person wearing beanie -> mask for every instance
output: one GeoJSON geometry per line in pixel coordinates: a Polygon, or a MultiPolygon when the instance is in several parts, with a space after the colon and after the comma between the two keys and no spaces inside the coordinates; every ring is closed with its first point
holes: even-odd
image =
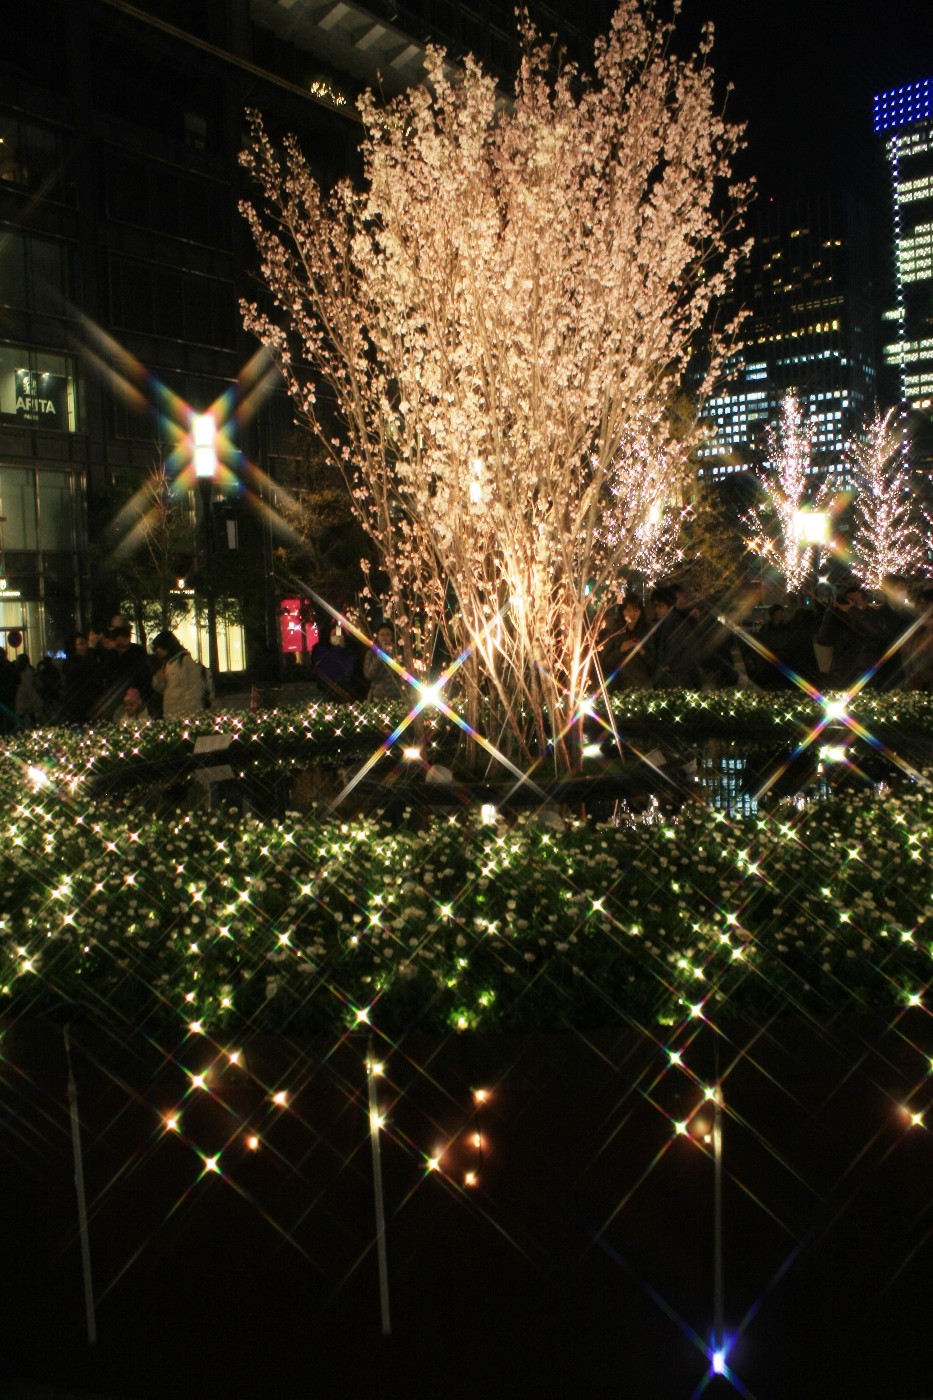
{"type": "Polygon", "coordinates": [[[173,632],[163,631],[154,636],[151,646],[160,664],[152,679],[153,689],[162,696],[162,711],[164,719],[176,719],[194,714],[206,708],[207,681],[204,669],[181,644],[173,632]]]}
{"type": "Polygon", "coordinates": [[[135,725],[141,723],[149,718],[142,695],[138,689],[130,686],[125,693],[122,705],[114,717],[116,723],[124,725],[135,725]]]}

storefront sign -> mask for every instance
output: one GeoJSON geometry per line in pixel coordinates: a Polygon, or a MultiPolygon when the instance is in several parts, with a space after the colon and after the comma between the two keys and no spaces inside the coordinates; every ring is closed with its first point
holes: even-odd
{"type": "Polygon", "coordinates": [[[283,653],[300,653],[304,650],[309,652],[319,639],[317,624],[302,616],[303,604],[299,598],[282,599],[281,608],[281,645],[283,653]],[[302,638],[302,630],[304,634],[304,644],[302,638]]]}
{"type": "Polygon", "coordinates": [[[26,369],[15,369],[15,416],[18,420],[47,427],[67,429],[67,381],[65,376],[42,371],[36,372],[26,369]]]}

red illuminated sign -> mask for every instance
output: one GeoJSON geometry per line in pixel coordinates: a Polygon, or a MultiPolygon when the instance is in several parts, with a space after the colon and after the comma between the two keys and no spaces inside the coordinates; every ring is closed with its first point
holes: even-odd
{"type": "Polygon", "coordinates": [[[283,653],[295,653],[310,652],[319,639],[318,629],[315,622],[302,617],[302,600],[295,598],[281,600],[281,645],[283,653]]]}

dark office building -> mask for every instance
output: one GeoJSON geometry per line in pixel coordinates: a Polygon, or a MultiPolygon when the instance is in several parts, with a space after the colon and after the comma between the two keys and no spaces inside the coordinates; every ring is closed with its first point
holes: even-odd
{"type": "MultiPolygon", "coordinates": [[[[258,347],[242,330],[237,303],[257,291],[250,274],[255,254],[236,204],[247,193],[237,158],[244,141],[244,110],[259,107],[271,132],[296,131],[324,181],[355,170],[360,130],[353,103],[365,83],[393,92],[421,79],[425,41],[438,41],[454,55],[475,49],[492,69],[506,75],[518,56],[514,8],[509,0],[479,0],[473,5],[416,0],[362,6],[342,0],[138,0],[48,0],[41,21],[21,25],[0,56],[0,640],[20,629],[33,656],[64,643],[73,627],[106,618],[120,599],[117,567],[134,553],[128,497],[167,463],[188,518],[188,546],[177,553],[173,586],[192,606],[179,629],[190,648],[210,660],[212,632],[218,669],[241,669],[251,648],[277,639],[280,591],[273,570],[276,487],[298,452],[290,407],[278,385],[254,411],[244,378],[258,347]],[[209,411],[217,414],[222,461],[215,476],[187,488],[195,419],[209,411]],[[204,593],[209,593],[217,618],[208,624],[204,593]]],[[[612,7],[594,0],[558,25],[570,54],[583,56],[612,7]]],[[[558,29],[557,11],[542,3],[532,7],[543,33],[558,29]]]]}
{"type": "Polygon", "coordinates": [[[250,645],[275,634],[277,606],[269,522],[281,452],[295,451],[289,406],[278,388],[248,417],[242,410],[247,369],[257,349],[239,325],[238,299],[255,294],[250,241],[236,204],[245,191],[237,161],[246,106],[260,106],[274,127],[298,131],[325,180],[354,168],[359,131],[353,112],[354,86],[254,24],[247,0],[222,4],[150,4],[148,11],[102,0],[77,6],[64,1],[47,6],[43,26],[24,25],[0,61],[0,642],[19,629],[32,655],[63,645],[72,627],[107,617],[120,599],[116,566],[140,551],[135,508],[120,508],[164,463],[174,473],[189,536],[173,563],[178,606],[192,605],[179,629],[190,646],[209,659],[208,631],[216,633],[218,669],[241,669],[250,645]],[[215,477],[187,491],[185,448],[195,416],[214,409],[219,419],[224,458],[215,477]],[[217,625],[208,629],[204,598],[208,569],[217,625]]]}
{"type": "Polygon", "coordinates": [[[858,206],[844,197],[827,195],[803,202],[759,203],[753,220],[754,250],[737,287],[738,304],[747,310],[741,353],[733,360],[726,383],[706,406],[714,434],[702,452],[704,471],[717,478],[747,469],[762,458],[765,428],[777,420],[784,395],[794,390],[811,424],[814,474],[841,473],[846,443],[873,412],[875,393],[875,358],[869,241],[858,206]]]}

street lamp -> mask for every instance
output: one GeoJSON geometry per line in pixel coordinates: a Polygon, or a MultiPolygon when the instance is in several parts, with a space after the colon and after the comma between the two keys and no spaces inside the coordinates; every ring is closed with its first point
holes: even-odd
{"type": "Polygon", "coordinates": [[[795,512],[794,520],[796,537],[800,545],[806,547],[821,547],[829,542],[829,514],[824,511],[802,509],[795,512]]]}
{"type": "Polygon", "coordinates": [[[216,475],[217,465],[216,442],[216,424],[212,413],[194,415],[192,422],[192,435],[194,446],[193,459],[197,478],[213,480],[216,475]]]}
{"type": "Polygon", "coordinates": [[[794,536],[796,548],[795,570],[797,577],[793,589],[788,578],[788,590],[794,592],[807,586],[815,592],[815,584],[822,550],[831,542],[831,520],[829,512],[807,508],[797,509],[794,515],[794,536]]]}
{"type": "Polygon", "coordinates": [[[219,670],[219,658],[217,642],[216,610],[214,594],[213,547],[211,513],[211,490],[217,474],[218,463],[216,439],[217,435],[216,422],[213,413],[192,415],[191,429],[195,475],[200,487],[201,505],[201,530],[200,549],[203,565],[203,580],[207,611],[208,651],[208,663],[212,675],[216,677],[219,670]]]}

